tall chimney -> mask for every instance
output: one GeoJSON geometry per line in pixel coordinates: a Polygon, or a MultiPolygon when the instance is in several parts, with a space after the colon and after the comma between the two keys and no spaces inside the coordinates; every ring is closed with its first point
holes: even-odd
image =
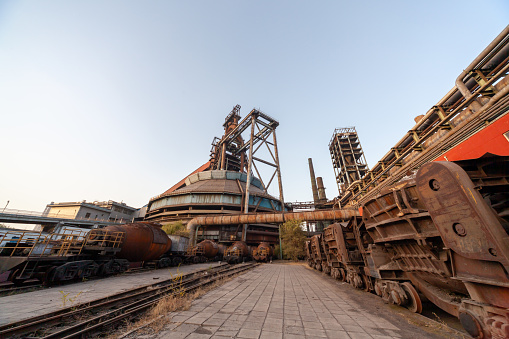
{"type": "Polygon", "coordinates": [[[318,194],[320,203],[325,203],[327,200],[325,192],[325,188],[324,186],[322,177],[318,177],[316,178],[317,184],[318,194]]]}
{"type": "Polygon", "coordinates": [[[316,205],[319,201],[319,198],[316,181],[313,165],[312,160],[312,158],[308,158],[309,167],[310,173],[311,181],[313,196],[313,200],[316,205]]]}

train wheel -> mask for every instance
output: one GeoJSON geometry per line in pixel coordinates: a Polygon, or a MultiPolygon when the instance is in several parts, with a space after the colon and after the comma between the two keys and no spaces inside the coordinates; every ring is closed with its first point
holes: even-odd
{"type": "Polygon", "coordinates": [[[408,298],[408,304],[404,306],[415,313],[421,313],[422,311],[422,303],[420,298],[417,292],[413,286],[408,282],[405,282],[401,284],[403,289],[406,293],[408,298]]]}
{"type": "Polygon", "coordinates": [[[365,275],[361,275],[363,282],[364,287],[364,291],[369,292],[372,290],[370,277],[369,277],[365,275]]]}
{"type": "Polygon", "coordinates": [[[21,269],[18,269],[10,273],[8,280],[10,281],[17,286],[21,286],[25,280],[26,279],[20,279],[19,277],[21,273],[21,269]]]}

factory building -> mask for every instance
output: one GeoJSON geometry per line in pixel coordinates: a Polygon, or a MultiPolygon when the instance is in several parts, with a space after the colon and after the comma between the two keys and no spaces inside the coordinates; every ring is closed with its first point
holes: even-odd
{"type": "Polygon", "coordinates": [[[87,202],[84,200],[80,202],[64,202],[58,203],[52,202],[47,205],[43,213],[43,216],[48,216],[62,218],[86,220],[93,220],[117,222],[131,222],[135,215],[137,209],[129,206],[122,202],[120,203],[111,200],[100,202],[96,201],[92,202],[87,202]]]}

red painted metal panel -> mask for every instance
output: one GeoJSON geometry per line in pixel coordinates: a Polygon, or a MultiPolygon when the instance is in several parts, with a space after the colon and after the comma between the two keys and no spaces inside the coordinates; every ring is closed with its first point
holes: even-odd
{"type": "Polygon", "coordinates": [[[491,124],[457,146],[450,150],[434,161],[453,161],[479,158],[485,154],[490,153],[502,156],[509,156],[509,141],[503,134],[509,131],[509,114],[507,114],[491,124]]]}

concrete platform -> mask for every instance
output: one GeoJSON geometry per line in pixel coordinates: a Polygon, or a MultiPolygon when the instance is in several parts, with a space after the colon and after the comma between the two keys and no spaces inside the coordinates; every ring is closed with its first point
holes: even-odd
{"type": "Polygon", "coordinates": [[[216,266],[219,263],[202,263],[204,264],[186,265],[181,266],[178,268],[174,267],[136,273],[125,274],[112,277],[65,285],[9,296],[0,297],[0,325],[2,325],[55,311],[67,307],[87,302],[134,288],[149,285],[162,280],[169,279],[179,273],[188,273],[216,266]]]}
{"type": "Polygon", "coordinates": [[[377,339],[396,338],[461,338],[458,332],[449,330],[444,326],[400,307],[384,304],[382,300],[375,295],[358,290],[347,284],[336,281],[331,278],[304,265],[280,264],[265,264],[238,277],[194,301],[189,310],[168,314],[169,324],[159,334],[131,336],[138,338],[184,338],[188,339],[201,338],[268,338],[272,339],[283,338],[352,338],[356,339],[373,338],[377,339]]]}

